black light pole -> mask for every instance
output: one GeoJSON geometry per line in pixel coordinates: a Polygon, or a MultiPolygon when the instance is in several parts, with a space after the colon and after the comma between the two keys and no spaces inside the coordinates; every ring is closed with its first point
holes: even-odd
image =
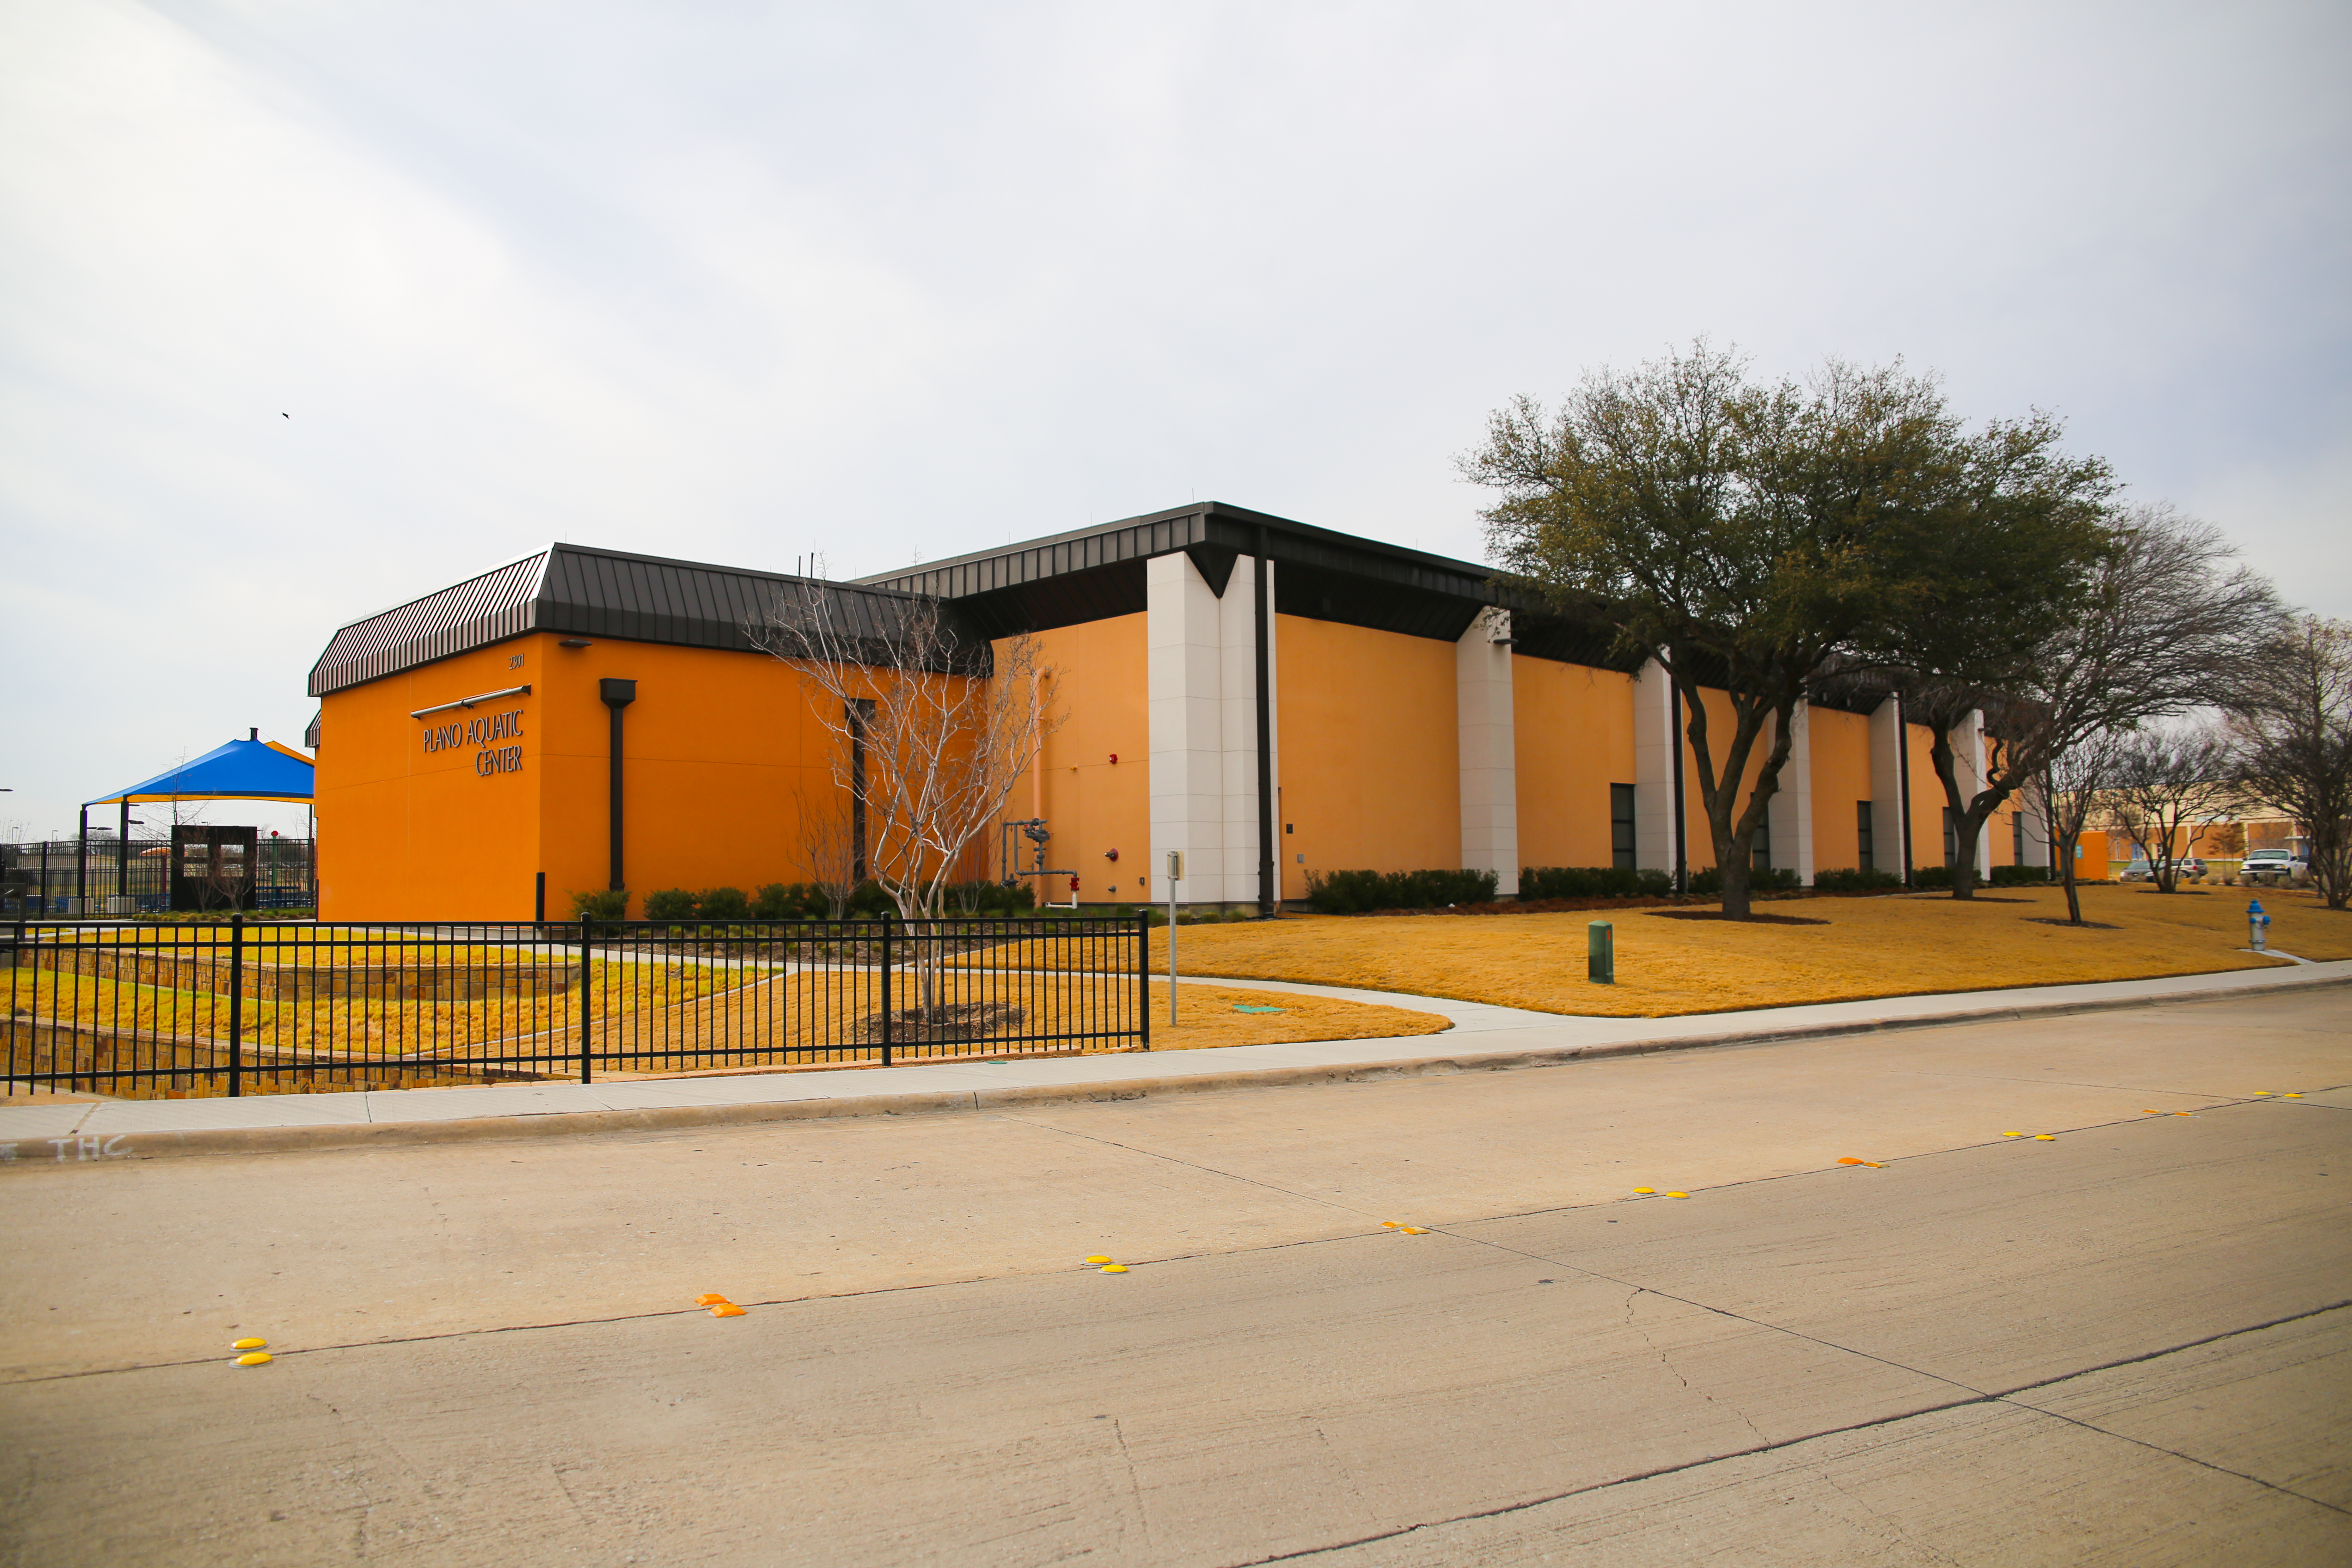
{"type": "Polygon", "coordinates": [[[635,680],[604,677],[600,682],[600,696],[610,710],[610,773],[609,799],[610,845],[610,889],[625,889],[624,861],[624,710],[635,700],[635,680]]]}
{"type": "Polygon", "coordinates": [[[117,897],[127,900],[130,893],[128,872],[128,847],[131,820],[131,805],[126,793],[120,805],[117,864],[117,897]]]}
{"type": "Polygon", "coordinates": [[[87,905],[88,835],[89,831],[88,805],[80,807],[78,837],[77,868],[75,903],[77,915],[85,915],[89,912],[87,905]]]}
{"type": "Polygon", "coordinates": [[[1279,910],[1280,898],[1275,837],[1276,805],[1273,794],[1272,726],[1270,670],[1269,534],[1265,525],[1258,526],[1254,571],[1255,700],[1259,849],[1259,913],[1272,919],[1279,910]]]}

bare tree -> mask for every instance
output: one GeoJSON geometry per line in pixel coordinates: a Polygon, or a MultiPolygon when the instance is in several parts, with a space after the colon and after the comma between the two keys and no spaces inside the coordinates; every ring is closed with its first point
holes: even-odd
{"type": "Polygon", "coordinates": [[[857,826],[851,803],[845,799],[812,802],[803,792],[795,790],[798,845],[812,880],[826,900],[829,919],[844,919],[859,879],[857,826]]]}
{"type": "Polygon", "coordinates": [[[2048,815],[2051,842],[2068,906],[2068,924],[2083,925],[2076,867],[2078,845],[2101,795],[2115,776],[2116,754],[2123,738],[2115,731],[2101,730],[2079,735],[2045,752],[2037,788],[2048,815]]]}
{"type": "Polygon", "coordinates": [[[2232,706],[2280,625],[2280,606],[2270,583],[2235,562],[2236,552],[2217,529],[2160,504],[2135,508],[2116,519],[2110,547],[2094,567],[2071,615],[2028,647],[2005,657],[1988,682],[1923,673],[1906,681],[1906,713],[1931,728],[1933,763],[1945,788],[1961,851],[1954,869],[1954,897],[1972,896],[1972,847],[1995,811],[2077,744],[2100,733],[2119,734],[2202,709],[2232,706]],[[1983,776],[1964,784],[1949,732],[1974,709],[1987,715],[1987,757],[1983,776]]]}
{"type": "MultiPolygon", "coordinates": [[[[966,636],[950,624],[938,601],[923,596],[811,583],[782,595],[750,631],[757,644],[801,675],[815,718],[832,741],[832,771],[863,826],[865,871],[880,885],[903,918],[937,918],[973,843],[998,819],[1012,791],[1059,721],[1045,710],[1035,641],[1024,634],[991,643],[966,636]]],[[[919,962],[924,1009],[934,1007],[936,975],[919,962]]]]}
{"type": "Polygon", "coordinates": [[[2307,838],[2310,873],[2329,908],[2342,910],[2352,899],[2352,624],[2306,615],[2289,623],[2268,647],[2230,722],[2241,750],[2244,782],[2251,795],[2296,819],[2307,838]]]}
{"type": "Polygon", "coordinates": [[[2178,885],[2180,861],[2191,855],[2209,828],[2232,816],[2241,795],[2226,738],[2216,726],[2171,726],[2147,730],[2126,736],[2116,748],[2111,778],[2100,799],[2104,825],[2136,845],[2149,866],[2152,882],[2159,893],[2172,893],[2178,885]]]}

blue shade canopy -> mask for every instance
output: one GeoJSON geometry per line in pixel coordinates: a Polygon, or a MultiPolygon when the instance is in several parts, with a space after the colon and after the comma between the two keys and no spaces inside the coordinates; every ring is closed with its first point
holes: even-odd
{"type": "Polygon", "coordinates": [[[299,752],[273,742],[232,741],[180,766],[85,805],[129,804],[193,798],[254,799],[309,802],[313,798],[313,761],[299,752]]]}

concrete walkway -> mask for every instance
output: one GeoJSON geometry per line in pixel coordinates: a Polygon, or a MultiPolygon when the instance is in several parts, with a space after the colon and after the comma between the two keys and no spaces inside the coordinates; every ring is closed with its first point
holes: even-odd
{"type": "Polygon", "coordinates": [[[726,1076],[167,1100],[42,1101],[0,1108],[0,1165],[53,1165],[182,1153],[235,1152],[615,1131],[834,1117],[950,1111],[1053,1100],[1130,1099],[1154,1094],[1547,1066],[1593,1057],[2211,999],[2352,981],[2352,962],[2297,963],[2291,967],[2095,984],[1910,996],[1667,1018],[1567,1016],[1446,999],[1276,981],[1219,979],[1210,983],[1323,995],[1438,1013],[1454,1020],[1444,1035],[1196,1049],[726,1076]]]}

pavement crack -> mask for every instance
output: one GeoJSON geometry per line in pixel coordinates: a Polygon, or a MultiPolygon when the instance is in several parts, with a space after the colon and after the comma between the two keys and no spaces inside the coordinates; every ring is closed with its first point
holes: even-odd
{"type": "MultiPolygon", "coordinates": [[[[1784,1450],[1825,1438],[1886,1428],[1925,1415],[1995,1404],[2013,1404],[2020,1409],[2042,1415],[2053,1414],[2017,1402],[2017,1396],[2116,1368],[2143,1363],[2222,1341],[2259,1332],[2352,1308],[2352,1300],[2344,1300],[2132,1356],[2100,1363],[2009,1389],[1933,1404],[1727,1452],[1711,1455],[1503,1504],[1404,1525],[1347,1540],[1228,1563],[1223,1568],[1262,1568],[1265,1564],[1299,1561],[1415,1535],[1456,1524],[1505,1517],[1575,1498],[1599,1493],[1655,1479],[1694,1472],[1731,1461],[1784,1450]]],[[[2240,1478],[2338,1513],[2352,1512],[2253,1477],[2240,1478]]]]}

